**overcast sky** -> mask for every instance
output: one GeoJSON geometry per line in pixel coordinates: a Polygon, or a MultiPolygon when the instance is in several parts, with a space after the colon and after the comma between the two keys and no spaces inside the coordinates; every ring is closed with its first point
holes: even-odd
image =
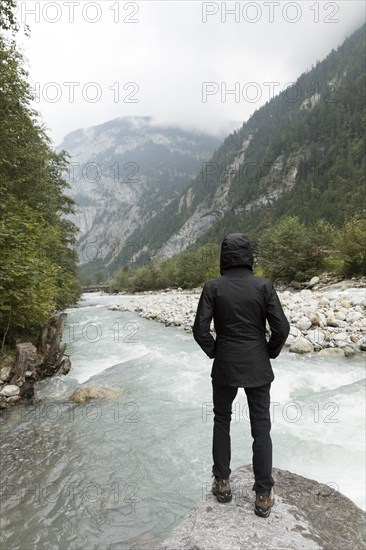
{"type": "Polygon", "coordinates": [[[98,2],[80,1],[26,1],[18,1],[18,19],[29,24],[32,33],[29,40],[19,33],[18,41],[26,58],[31,81],[39,96],[34,106],[40,113],[54,144],[58,145],[66,134],[78,128],[92,126],[120,116],[151,115],[158,123],[212,133],[227,132],[240,125],[258,108],[342,43],[346,37],[363,24],[365,17],[365,3],[361,1],[318,2],[314,1],[283,2],[277,1],[236,2],[162,1],[123,2],[103,0],[98,2]]]}

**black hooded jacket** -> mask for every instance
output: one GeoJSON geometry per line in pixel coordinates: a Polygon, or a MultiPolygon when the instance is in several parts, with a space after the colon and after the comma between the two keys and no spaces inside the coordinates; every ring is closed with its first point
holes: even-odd
{"type": "Polygon", "coordinates": [[[253,261],[252,249],[246,236],[240,233],[232,233],[225,236],[221,244],[220,267],[220,277],[206,281],[200,297],[193,327],[193,335],[195,340],[209,357],[214,359],[211,375],[213,380],[221,384],[242,387],[253,387],[266,384],[274,379],[270,358],[276,358],[284,345],[290,330],[289,324],[272,283],[266,278],[254,276],[252,271],[253,261]],[[266,318],[272,331],[268,343],[265,336],[266,318]],[[213,317],[216,336],[216,341],[210,332],[210,325],[213,317]]]}

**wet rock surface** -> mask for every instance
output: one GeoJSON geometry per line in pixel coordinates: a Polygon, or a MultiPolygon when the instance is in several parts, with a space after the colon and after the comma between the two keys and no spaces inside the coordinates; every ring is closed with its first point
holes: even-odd
{"type": "Polygon", "coordinates": [[[98,400],[113,399],[119,396],[121,390],[117,389],[109,388],[101,386],[80,386],[75,389],[73,393],[70,395],[69,400],[76,403],[82,404],[92,400],[98,400]]]}

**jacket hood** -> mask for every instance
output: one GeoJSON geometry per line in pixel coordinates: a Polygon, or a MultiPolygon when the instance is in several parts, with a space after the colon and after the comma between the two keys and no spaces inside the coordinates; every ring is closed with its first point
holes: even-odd
{"type": "Polygon", "coordinates": [[[231,233],[225,236],[221,244],[220,261],[220,272],[221,276],[224,269],[229,269],[235,266],[245,266],[253,270],[253,255],[251,245],[249,240],[243,233],[231,233]]]}

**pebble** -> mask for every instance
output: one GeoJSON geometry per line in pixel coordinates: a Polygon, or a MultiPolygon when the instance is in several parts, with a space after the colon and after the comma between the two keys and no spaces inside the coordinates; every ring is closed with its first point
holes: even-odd
{"type": "Polygon", "coordinates": [[[11,397],[19,395],[20,391],[20,387],[14,384],[7,384],[2,388],[0,392],[0,396],[9,397],[11,397]]]}
{"type": "Polygon", "coordinates": [[[345,356],[345,352],[343,349],[337,348],[325,348],[321,350],[317,353],[321,356],[336,356],[338,357],[343,356],[341,357],[345,356]]]}
{"type": "MultiPolygon", "coordinates": [[[[366,351],[366,340],[362,340],[366,323],[366,302],[361,291],[355,295],[343,282],[341,287],[328,291],[326,287],[322,291],[306,289],[277,291],[282,306],[290,324],[290,332],[286,345],[292,353],[319,353],[323,351],[322,355],[329,354],[349,357],[366,351]]],[[[124,297],[122,304],[109,306],[110,311],[136,311],[140,316],[163,323],[167,326],[175,326],[191,333],[198,303],[202,289],[197,288],[187,291],[180,289],[167,290],[159,292],[152,291],[137,293],[132,296],[124,297]]],[[[211,331],[215,337],[213,319],[211,325],[211,331]]]]}

